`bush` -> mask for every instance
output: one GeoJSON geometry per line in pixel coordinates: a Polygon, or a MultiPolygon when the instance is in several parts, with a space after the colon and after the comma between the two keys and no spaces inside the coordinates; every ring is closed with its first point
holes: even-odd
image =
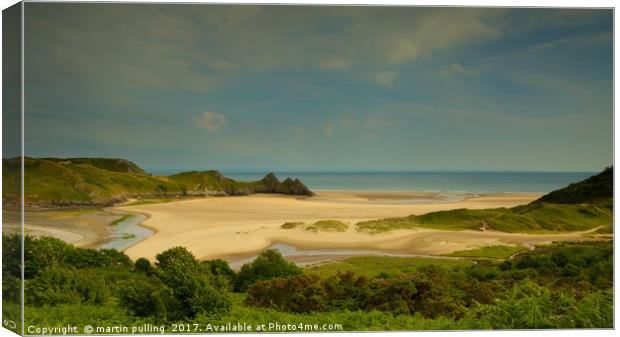
{"type": "Polygon", "coordinates": [[[380,278],[376,279],[371,283],[360,307],[365,310],[374,310],[385,311],[397,314],[410,314],[414,312],[414,303],[418,290],[414,281],[409,275],[401,275],[395,279],[384,279],[380,278]]]}
{"type": "MultiPolygon", "coordinates": [[[[122,269],[129,268],[133,265],[131,259],[123,253],[112,249],[102,249],[98,250],[77,248],[58,239],[50,237],[45,237],[35,238],[26,234],[24,240],[25,266],[24,271],[24,275],[27,280],[38,275],[38,273],[50,266],[81,269],[86,268],[117,268],[122,269]]],[[[21,277],[19,267],[19,263],[21,260],[21,254],[19,248],[20,242],[18,234],[10,236],[3,236],[3,240],[7,243],[8,250],[3,257],[8,272],[16,277],[21,277]]]]}
{"type": "Polygon", "coordinates": [[[273,278],[297,275],[302,273],[302,269],[296,266],[296,265],[285,260],[277,250],[265,250],[253,261],[248,264],[244,264],[239,272],[235,281],[235,291],[241,292],[245,292],[251,284],[259,280],[264,280],[273,278]]]}
{"type": "Polygon", "coordinates": [[[353,272],[349,271],[345,273],[339,273],[323,280],[322,284],[325,294],[327,303],[330,309],[335,310],[333,309],[359,310],[359,302],[364,299],[368,285],[368,280],[363,277],[357,277],[353,272]]]}
{"type": "Polygon", "coordinates": [[[84,304],[103,305],[111,295],[109,289],[106,285],[103,278],[99,274],[97,270],[89,269],[72,269],[55,267],[51,267],[42,271],[36,278],[26,281],[25,299],[28,304],[39,305],[77,304],[80,303],[84,304]]]}
{"type": "Polygon", "coordinates": [[[204,261],[202,262],[210,272],[216,279],[219,285],[224,288],[228,290],[233,290],[235,280],[237,275],[229,266],[227,262],[223,260],[219,259],[204,261]]]}
{"type": "Polygon", "coordinates": [[[294,229],[294,228],[306,226],[306,224],[302,222],[287,222],[279,226],[283,229],[294,229]]]}
{"type": "Polygon", "coordinates": [[[316,232],[345,232],[348,228],[348,224],[341,221],[335,220],[321,220],[307,226],[305,230],[316,232]]]}
{"type": "Polygon", "coordinates": [[[574,323],[576,328],[613,328],[613,293],[610,291],[606,291],[602,292],[596,292],[585,296],[580,302],[576,310],[569,315],[569,320],[574,323]]]}
{"type": "Polygon", "coordinates": [[[145,258],[140,258],[135,261],[134,268],[137,271],[149,276],[153,274],[154,273],[154,269],[150,262],[150,261],[145,258]]]}
{"type": "Polygon", "coordinates": [[[173,301],[168,304],[167,311],[168,317],[174,320],[180,320],[189,318],[193,318],[199,313],[214,313],[227,310],[231,305],[230,301],[225,292],[217,283],[214,277],[206,266],[198,262],[191,253],[182,247],[175,247],[161,253],[156,256],[157,262],[159,269],[157,275],[166,286],[171,289],[173,301]]]}
{"type": "Polygon", "coordinates": [[[137,278],[129,282],[123,282],[120,287],[119,298],[120,305],[127,309],[132,315],[140,317],[147,317],[151,316],[160,319],[167,319],[167,307],[171,301],[172,293],[169,288],[164,285],[158,280],[154,278],[137,278]]]}
{"type": "Polygon", "coordinates": [[[246,303],[252,305],[299,313],[306,313],[316,311],[323,311],[325,307],[325,295],[320,283],[320,278],[315,275],[302,275],[293,276],[288,278],[278,278],[259,281],[251,285],[248,291],[248,296],[246,303]]]}

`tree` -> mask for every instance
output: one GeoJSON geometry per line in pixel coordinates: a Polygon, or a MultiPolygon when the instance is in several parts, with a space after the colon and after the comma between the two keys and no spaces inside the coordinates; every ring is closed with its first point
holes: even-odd
{"type": "Polygon", "coordinates": [[[284,278],[276,278],[258,281],[252,284],[248,290],[248,296],[246,303],[257,306],[273,308],[278,310],[299,313],[306,313],[316,311],[323,311],[325,307],[325,293],[318,276],[313,274],[302,274],[284,278]]]}
{"type": "Polygon", "coordinates": [[[302,270],[293,263],[286,261],[278,251],[270,249],[262,252],[255,260],[248,264],[244,264],[239,272],[235,281],[235,291],[241,292],[245,292],[251,284],[259,280],[264,280],[272,278],[291,276],[301,274],[302,270]]]}
{"type": "Polygon", "coordinates": [[[195,317],[199,313],[213,313],[226,310],[230,307],[230,301],[224,290],[220,288],[208,269],[202,264],[200,264],[188,250],[182,247],[175,247],[161,253],[156,256],[157,264],[159,268],[157,275],[166,286],[171,289],[173,301],[168,304],[167,313],[169,318],[178,320],[195,317]]]}
{"type": "Polygon", "coordinates": [[[158,279],[152,278],[146,278],[140,277],[127,282],[123,282],[120,287],[119,296],[119,303],[124,307],[133,315],[141,317],[155,317],[159,319],[167,319],[167,307],[171,301],[172,293],[169,288],[162,284],[158,279]]]}
{"type": "Polygon", "coordinates": [[[134,265],[134,269],[148,276],[152,275],[154,273],[154,269],[151,264],[149,260],[145,258],[140,258],[135,261],[134,265]]]}
{"type": "Polygon", "coordinates": [[[230,267],[226,261],[219,259],[204,261],[202,262],[210,272],[219,282],[223,286],[230,290],[233,290],[235,280],[237,275],[230,267]]]}
{"type": "Polygon", "coordinates": [[[106,283],[96,269],[75,269],[52,266],[41,271],[37,277],[26,282],[25,299],[27,303],[35,305],[81,304],[103,305],[111,295],[110,290],[106,285],[106,283]]]}

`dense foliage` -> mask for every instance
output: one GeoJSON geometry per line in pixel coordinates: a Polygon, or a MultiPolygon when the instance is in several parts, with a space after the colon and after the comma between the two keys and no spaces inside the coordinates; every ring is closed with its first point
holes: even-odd
{"type": "Polygon", "coordinates": [[[443,317],[455,320],[481,318],[485,328],[551,328],[612,326],[613,249],[611,243],[582,243],[557,245],[518,255],[514,260],[507,260],[500,264],[482,260],[468,267],[455,267],[449,268],[430,265],[409,273],[382,274],[372,278],[359,277],[350,272],[342,273],[323,278],[315,274],[305,274],[256,282],[248,290],[247,304],[283,311],[305,313],[347,310],[384,311],[395,314],[416,315],[431,319],[443,317]],[[592,311],[596,316],[582,317],[581,310],[592,311]]]}
{"type": "Polygon", "coordinates": [[[248,286],[257,281],[278,277],[284,277],[294,275],[301,274],[302,270],[294,264],[289,262],[282,258],[281,254],[275,250],[266,250],[259,255],[253,262],[242,266],[235,280],[234,287],[236,291],[244,292],[247,290],[248,286]]]}
{"type": "Polygon", "coordinates": [[[564,188],[552,192],[540,198],[537,202],[565,204],[601,203],[608,203],[613,196],[613,167],[608,167],[602,172],[583,181],[571,184],[564,188]]]}
{"type": "MultiPolygon", "coordinates": [[[[80,249],[51,238],[26,238],[26,324],[97,324],[101,325],[179,322],[199,322],[222,323],[242,321],[255,324],[276,321],[286,323],[339,323],[346,330],[536,328],[611,327],[613,323],[613,247],[611,242],[589,242],[556,244],[521,253],[508,260],[477,260],[475,264],[460,260],[448,263],[409,259],[383,257],[386,268],[369,263],[368,271],[331,273],[330,268],[300,268],[288,262],[276,251],[268,250],[236,273],[223,260],[199,261],[181,246],[160,253],[153,263],[143,258],[133,262],[122,253],[114,251],[80,249]]],[[[8,310],[18,304],[19,276],[19,236],[3,236],[4,307],[8,310]]],[[[374,257],[357,257],[358,267],[366,259],[374,261],[374,257]]]]}
{"type": "MultiPolygon", "coordinates": [[[[135,264],[124,254],[115,250],[103,249],[97,250],[76,248],[57,239],[48,237],[36,238],[25,236],[25,301],[27,305],[37,306],[51,306],[74,304],[104,306],[113,305],[117,302],[133,316],[152,316],[163,319],[181,320],[194,317],[199,313],[212,313],[226,310],[231,306],[226,290],[231,286],[212,272],[209,264],[199,263],[192,254],[182,247],[171,248],[157,255],[155,267],[147,259],[139,259],[135,264]]],[[[19,236],[3,236],[4,246],[7,250],[3,256],[5,285],[3,290],[9,299],[19,292],[19,281],[20,241],[19,236]]]]}

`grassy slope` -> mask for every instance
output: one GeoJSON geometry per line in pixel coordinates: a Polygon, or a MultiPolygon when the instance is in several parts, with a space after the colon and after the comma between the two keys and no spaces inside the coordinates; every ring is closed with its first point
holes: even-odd
{"type": "MultiPolygon", "coordinates": [[[[109,170],[96,167],[90,164],[53,161],[27,158],[25,162],[25,192],[27,203],[54,203],[59,204],[82,203],[104,203],[123,198],[131,194],[144,194],[155,193],[160,185],[169,190],[180,190],[180,184],[172,182],[166,182],[154,177],[141,173],[129,173],[109,170]]],[[[8,193],[17,193],[12,185],[8,193]]],[[[7,174],[15,174],[13,170],[7,174]]]]}
{"type": "Polygon", "coordinates": [[[217,171],[197,171],[185,172],[169,176],[167,179],[180,183],[187,189],[190,191],[201,191],[205,190],[214,191],[220,191],[232,194],[242,193],[245,190],[253,189],[260,186],[260,182],[239,182],[223,176],[217,171]]]}
{"type": "Polygon", "coordinates": [[[461,209],[433,212],[422,215],[374,220],[357,223],[356,227],[358,231],[373,234],[399,229],[407,229],[417,227],[423,227],[450,230],[475,230],[488,229],[509,232],[532,232],[583,231],[603,226],[603,232],[611,232],[613,221],[613,202],[607,191],[613,190],[613,169],[609,168],[601,173],[582,182],[572,184],[567,187],[550,193],[527,205],[510,208],[483,209],[479,210],[461,209]],[[579,198],[573,197],[571,193],[575,193],[579,198]],[[580,203],[572,202],[579,199],[580,203]]]}
{"type": "Polygon", "coordinates": [[[305,228],[309,231],[320,232],[343,232],[347,230],[349,226],[345,223],[337,220],[322,220],[317,222],[305,228]]]}
{"type": "Polygon", "coordinates": [[[540,198],[538,202],[562,204],[581,204],[586,203],[590,204],[599,203],[608,203],[613,196],[613,167],[608,167],[602,172],[583,181],[571,184],[564,188],[552,192],[540,198]]]}
{"type": "Polygon", "coordinates": [[[521,251],[525,251],[526,249],[522,247],[512,246],[503,246],[499,245],[497,246],[493,246],[483,247],[476,249],[458,251],[445,255],[448,256],[458,257],[481,258],[505,259],[521,251]]]}
{"type": "MultiPolygon", "coordinates": [[[[82,205],[105,205],[124,200],[129,197],[154,197],[159,198],[173,196],[215,194],[247,194],[259,191],[268,193],[275,192],[294,194],[296,192],[284,189],[273,191],[274,186],[283,187],[283,183],[271,181],[269,187],[264,181],[248,182],[240,182],[224,177],[218,171],[187,172],[169,176],[152,176],[130,161],[119,159],[93,158],[78,158],[62,159],[50,158],[44,159],[26,158],[24,162],[25,174],[25,195],[27,204],[47,206],[82,205]]],[[[3,159],[3,204],[17,203],[20,191],[20,163],[18,159],[3,159]]]]}
{"type": "Polygon", "coordinates": [[[334,275],[339,272],[343,273],[349,271],[351,271],[360,276],[373,277],[377,276],[382,273],[393,275],[405,272],[412,272],[419,268],[432,265],[437,266],[449,267],[458,266],[469,266],[473,262],[466,260],[449,259],[439,258],[409,257],[368,256],[361,256],[359,257],[351,257],[342,261],[332,262],[306,267],[306,272],[316,273],[322,276],[329,276],[334,275]]]}
{"type": "Polygon", "coordinates": [[[125,173],[134,173],[146,175],[147,174],[144,170],[134,163],[130,161],[124,159],[102,158],[69,158],[65,159],[59,158],[41,158],[44,160],[60,163],[71,164],[87,164],[104,170],[125,173]]]}
{"type": "Polygon", "coordinates": [[[319,232],[345,232],[348,228],[348,224],[341,221],[335,220],[321,220],[311,224],[307,224],[303,222],[287,222],[280,226],[280,228],[285,229],[304,228],[308,231],[319,232]]]}

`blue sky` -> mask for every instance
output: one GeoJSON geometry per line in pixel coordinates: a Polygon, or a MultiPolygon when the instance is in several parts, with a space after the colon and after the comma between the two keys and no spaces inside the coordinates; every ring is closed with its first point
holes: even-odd
{"type": "Polygon", "coordinates": [[[597,171],[612,163],[613,133],[612,10],[336,7],[75,4],[26,3],[26,153],[30,156],[72,156],[123,157],[149,169],[178,168],[240,170],[528,170],[597,171]]]}

